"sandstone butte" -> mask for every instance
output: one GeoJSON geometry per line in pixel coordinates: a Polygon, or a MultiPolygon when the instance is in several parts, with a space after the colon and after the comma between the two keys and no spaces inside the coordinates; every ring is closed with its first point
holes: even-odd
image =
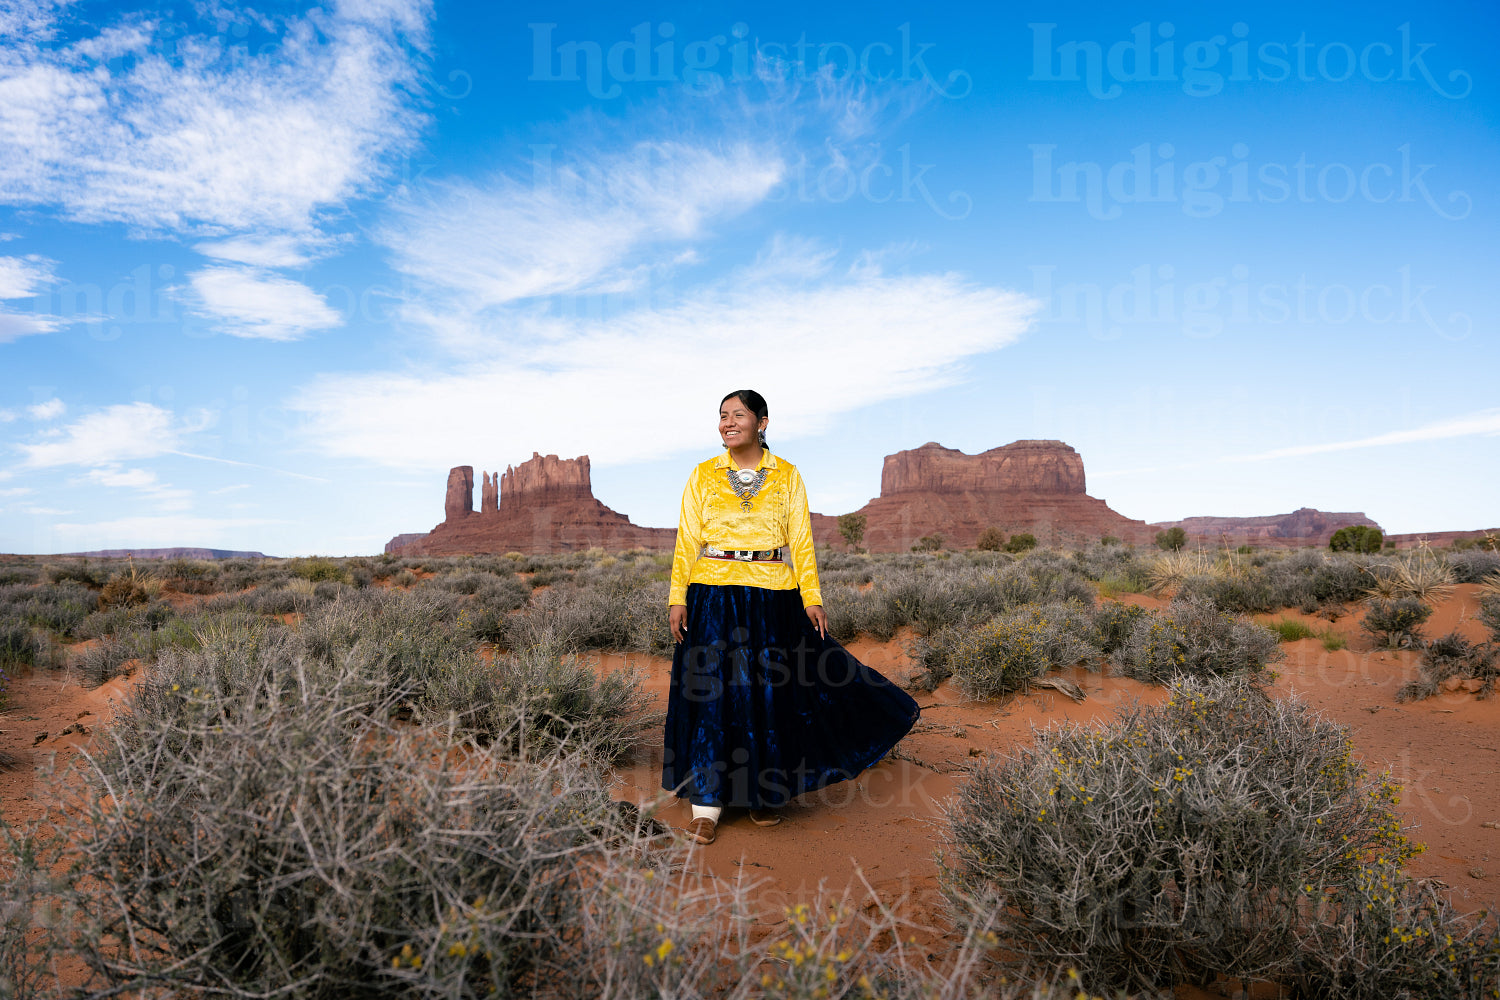
{"type": "MultiPolygon", "coordinates": [[[[905,551],[926,535],[941,534],[947,548],[971,547],[984,529],[993,526],[1008,534],[1030,532],[1043,544],[1085,544],[1107,534],[1137,544],[1150,543],[1156,530],[1142,521],[1126,518],[1086,492],[1082,459],[1071,447],[1059,441],[1019,441],[972,456],[931,443],[886,457],[880,494],[857,512],[866,515],[865,547],[873,551],[905,551]]],[[[385,550],[411,556],[506,552],[545,553],[593,547],[671,549],[675,540],[675,529],[642,527],[602,504],[592,494],[588,456],[566,460],[534,453],[531,459],[500,474],[483,473],[480,511],[473,510],[474,479],[472,466],[455,467],[449,474],[444,520],[429,533],[397,535],[385,550]]],[[[819,543],[845,547],[834,516],[813,514],[814,536],[819,543]]]]}
{"type": "Polygon", "coordinates": [[[449,473],[444,508],[444,520],[428,533],[399,535],[386,545],[386,551],[409,555],[501,554],[506,552],[549,553],[598,547],[608,549],[646,548],[671,549],[675,540],[675,529],[642,527],[598,501],[592,494],[589,457],[562,459],[555,455],[542,456],[534,452],[532,458],[501,473],[483,473],[480,511],[473,510],[474,478],[472,466],[455,467],[449,473]]]}

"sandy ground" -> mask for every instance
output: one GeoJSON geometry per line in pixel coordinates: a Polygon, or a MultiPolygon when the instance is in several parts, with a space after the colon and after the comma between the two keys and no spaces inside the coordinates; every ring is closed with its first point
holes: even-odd
{"type": "MultiPolygon", "coordinates": [[[[946,685],[918,697],[923,717],[891,756],[853,781],[832,786],[788,807],[778,827],[756,828],[743,813],[725,813],[716,843],[696,851],[693,865],[715,879],[748,880],[766,928],[782,919],[784,906],[811,899],[821,886],[836,893],[847,888],[868,904],[866,885],[884,902],[918,923],[937,923],[942,907],[933,852],[941,843],[942,807],[974,762],[986,754],[1004,754],[1030,738],[1031,730],[1062,722],[1088,723],[1110,719],[1131,702],[1156,703],[1164,697],[1163,689],[1076,668],[1063,672],[1088,694],[1082,704],[1049,690],[988,702],[971,702],[946,685]]],[[[1427,851],[1410,862],[1414,874],[1443,880],[1460,910],[1497,907],[1500,891],[1500,698],[1481,700],[1461,690],[1403,706],[1395,701],[1396,689],[1416,675],[1417,653],[1380,651],[1358,627],[1357,612],[1332,621],[1287,611],[1261,619],[1292,618],[1345,635],[1349,648],[1328,653],[1317,638],[1282,644],[1288,658],[1275,666],[1277,696],[1296,696],[1351,729],[1357,748],[1372,771],[1388,769],[1403,788],[1402,811],[1427,851]]],[[[88,691],[57,673],[14,678],[10,708],[0,719],[0,747],[18,758],[18,767],[0,774],[0,814],[12,825],[39,816],[52,789],[38,779],[37,768],[55,755],[62,762],[79,752],[124,700],[130,677],[88,691]]],[[[674,827],[686,826],[689,810],[659,788],[660,742],[617,776],[617,797],[661,806],[657,816],[674,827]]],[[[1474,640],[1485,637],[1477,613],[1476,587],[1467,584],[1438,605],[1425,630],[1432,637],[1455,629],[1474,640]]],[[[587,657],[601,670],[631,668],[639,670],[658,710],[665,709],[670,662],[664,658],[612,653],[587,657]]],[[[906,635],[885,643],[861,639],[848,645],[852,653],[886,675],[899,679],[912,670],[906,635]]],[[[1161,601],[1128,594],[1121,599],[1155,608],[1161,601]]],[[[917,938],[925,946],[940,947],[936,932],[917,938]]]]}

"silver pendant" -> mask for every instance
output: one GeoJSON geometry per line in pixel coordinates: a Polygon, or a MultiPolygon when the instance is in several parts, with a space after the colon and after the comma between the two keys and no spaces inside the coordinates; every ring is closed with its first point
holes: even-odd
{"type": "Polygon", "coordinates": [[[743,500],[740,505],[743,510],[748,511],[753,510],[753,504],[748,500],[743,500]]]}
{"type": "Polygon", "coordinates": [[[741,483],[748,485],[755,479],[754,470],[742,469],[737,471],[737,475],[741,483]]]}

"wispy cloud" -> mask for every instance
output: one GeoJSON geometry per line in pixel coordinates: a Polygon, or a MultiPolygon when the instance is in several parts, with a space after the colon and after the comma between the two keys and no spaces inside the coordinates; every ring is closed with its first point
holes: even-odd
{"type": "Polygon", "coordinates": [[[971,283],[956,275],[888,276],[872,271],[806,282],[783,276],[764,260],[754,281],[737,274],[688,296],[669,310],[642,309],[601,321],[568,320],[532,315],[515,316],[504,345],[486,356],[470,355],[447,371],[331,376],[316,380],[293,406],[309,415],[311,440],[327,452],[387,465],[426,469],[488,454],[511,461],[536,449],[572,455],[587,452],[601,465],[668,455],[704,442],[704,414],[711,412],[728,383],[761,385],[772,400],[773,423],[786,437],[817,434],[836,414],[959,381],[965,358],[1010,344],[1024,332],[1037,305],[1023,296],[971,283]]]}
{"type": "Polygon", "coordinates": [[[66,410],[66,405],[61,399],[54,398],[29,407],[26,412],[35,420],[44,421],[55,419],[63,414],[66,410]]]}
{"type": "Polygon", "coordinates": [[[275,30],[274,44],[236,46],[228,35],[177,33],[182,25],[130,15],[85,37],[60,45],[50,43],[48,5],[30,4],[0,17],[8,41],[0,49],[0,148],[17,152],[0,156],[0,202],[57,206],[70,218],[87,222],[117,222],[148,231],[312,230],[320,210],[369,188],[394,155],[412,148],[426,122],[407,97],[420,65],[430,4],[421,0],[341,4],[279,19],[255,18],[256,30],[275,30]]]}
{"type": "Polygon", "coordinates": [[[191,288],[189,296],[197,312],[213,320],[217,329],[232,336],[283,341],[299,339],[308,333],[342,325],[342,316],[306,285],[251,267],[210,266],[188,275],[191,288]]]}
{"type": "Polygon", "coordinates": [[[47,288],[55,281],[55,262],[37,255],[27,255],[23,257],[0,256],[0,344],[28,335],[51,333],[61,327],[63,321],[50,315],[18,311],[3,304],[5,300],[15,300],[33,297],[47,288]]]}
{"type": "Polygon", "coordinates": [[[190,509],[192,502],[192,491],[177,488],[159,481],[157,475],[149,470],[111,465],[91,469],[85,472],[84,482],[106,488],[131,490],[150,500],[156,509],[165,511],[190,509]]]}
{"type": "Polygon", "coordinates": [[[111,406],[83,417],[39,442],[15,445],[25,455],[24,466],[42,468],[72,465],[111,465],[125,461],[154,457],[171,452],[179,447],[185,428],[170,412],[150,404],[140,402],[111,406]]]}
{"type": "Polygon", "coordinates": [[[657,265],[678,251],[660,247],[699,237],[714,220],[730,217],[764,198],[781,177],[783,167],[776,153],[742,144],[719,150],[674,142],[640,143],[622,153],[538,167],[528,180],[499,175],[484,183],[454,182],[439,186],[425,198],[404,203],[378,236],[392,251],[393,266],[445,295],[459,294],[463,308],[478,310],[557,293],[634,287],[657,265]]]}
{"type": "Polygon", "coordinates": [[[198,242],[193,248],[198,252],[215,259],[261,267],[302,267],[310,263],[318,251],[326,248],[330,241],[308,236],[294,236],[279,234],[267,236],[240,236],[222,240],[198,242]]]}
{"type": "Polygon", "coordinates": [[[1249,455],[1224,457],[1223,462],[1253,462],[1367,448],[1424,442],[1470,436],[1489,436],[1500,435],[1500,409],[1491,409],[1431,423],[1415,428],[1344,441],[1282,448],[1249,455]]]}

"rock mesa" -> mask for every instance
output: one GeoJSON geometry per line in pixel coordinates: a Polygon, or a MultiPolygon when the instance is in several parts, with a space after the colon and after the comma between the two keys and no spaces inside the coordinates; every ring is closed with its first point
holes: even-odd
{"type": "Polygon", "coordinates": [[[449,472],[443,521],[426,534],[400,535],[387,544],[386,551],[406,555],[500,554],[505,552],[546,553],[601,547],[613,549],[637,548],[670,549],[675,541],[675,530],[639,526],[597,500],[592,493],[588,456],[568,459],[534,453],[530,460],[496,473],[482,472],[480,511],[473,510],[473,466],[457,466],[449,472]]]}
{"type": "MultiPolygon", "coordinates": [[[[1087,495],[1082,458],[1071,447],[1057,440],[1022,440],[972,455],[933,442],[885,457],[880,494],[857,512],[867,516],[863,547],[873,551],[905,551],[924,536],[941,534],[945,548],[971,547],[985,528],[994,527],[1008,535],[1031,532],[1041,544],[1082,545],[1108,534],[1136,544],[1150,542],[1155,532],[1144,522],[1123,517],[1099,499],[1087,495]]],[[[845,547],[834,517],[814,515],[814,534],[819,542],[845,547]]]]}

